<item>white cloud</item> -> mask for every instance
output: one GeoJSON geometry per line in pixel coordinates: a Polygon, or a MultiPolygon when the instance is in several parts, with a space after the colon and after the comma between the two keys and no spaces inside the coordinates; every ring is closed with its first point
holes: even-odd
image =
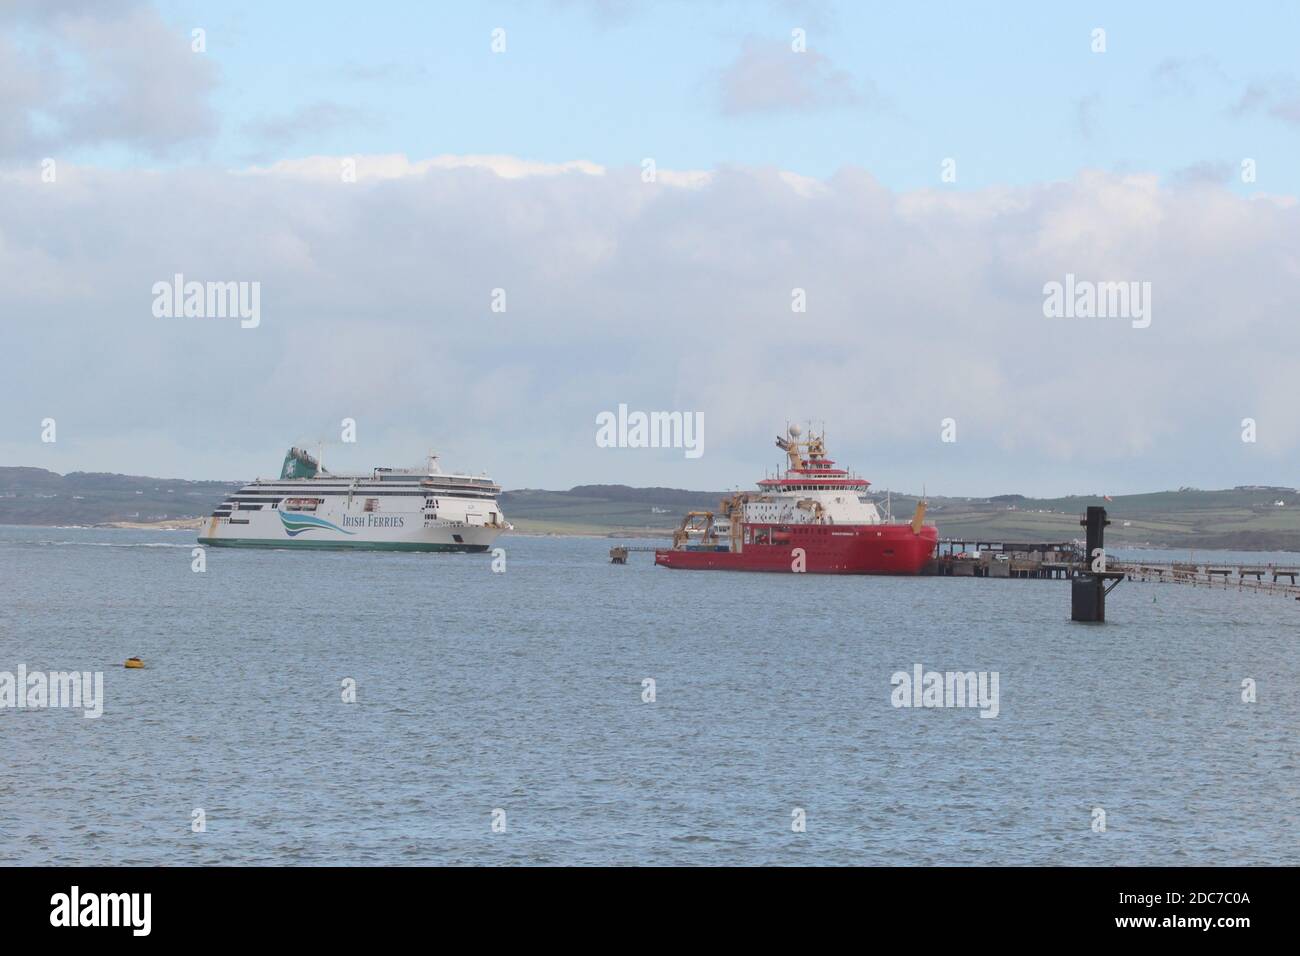
{"type": "Polygon", "coordinates": [[[507,485],[554,485],[591,480],[713,488],[750,481],[757,466],[774,463],[770,434],[788,419],[825,419],[838,456],[880,483],[944,493],[1115,489],[1118,472],[1138,488],[1279,479],[1300,441],[1300,411],[1277,398],[1295,378],[1300,332],[1292,321],[1300,280],[1300,209],[1291,199],[1243,198],[1211,185],[1166,188],[1156,177],[1088,172],[1069,182],[969,192],[892,192],[857,167],[820,181],[768,169],[724,167],[687,179],[691,188],[641,182],[640,168],[533,162],[507,157],[440,157],[365,157],[357,184],[338,181],[339,157],[313,157],[249,175],[206,168],[145,173],[69,167],[52,186],[26,171],[0,190],[0,287],[6,307],[7,373],[1,385],[0,453],[7,462],[226,477],[265,471],[288,442],[330,437],[342,417],[357,417],[365,444],[333,453],[338,467],[412,460],[433,443],[454,463],[492,469],[507,485]],[[595,449],[594,415],[617,406],[704,411],[710,451],[699,462],[595,449]],[[262,282],[262,327],[252,331],[218,320],[154,319],[151,284],[181,271],[187,278],[262,282]],[[1069,273],[1095,280],[1151,281],[1153,325],[1141,331],[1122,320],[1044,319],[1042,286],[1069,273]],[[958,418],[961,468],[937,436],[941,418],[958,418]],[[32,421],[59,419],[59,448],[40,448],[32,421]],[[1260,421],[1260,444],[1243,447],[1235,424],[1248,415],[1260,421]],[[127,433],[117,458],[85,460],[127,433]],[[806,289],[808,313],[791,312],[791,289],[806,289]],[[507,290],[508,312],[490,311],[492,289],[507,290]]]}
{"type": "Polygon", "coordinates": [[[414,162],[401,153],[352,157],[314,156],[283,160],[264,166],[254,166],[242,171],[249,174],[283,176],[332,182],[339,182],[342,161],[349,158],[355,160],[357,179],[397,179],[422,176],[432,170],[467,169],[485,169],[504,179],[516,179],[535,176],[555,176],[574,172],[592,176],[605,175],[604,167],[585,160],[549,163],[501,155],[442,155],[414,162]]]}

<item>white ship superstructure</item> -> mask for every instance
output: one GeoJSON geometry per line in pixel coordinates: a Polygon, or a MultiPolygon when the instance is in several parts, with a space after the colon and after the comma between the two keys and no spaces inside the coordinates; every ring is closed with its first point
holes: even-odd
{"type": "Polygon", "coordinates": [[[410,469],[377,468],[368,476],[331,474],[320,467],[318,461],[302,449],[292,448],[286,456],[280,479],[259,479],[243,487],[214,510],[199,538],[200,545],[293,548],[351,548],[384,550],[485,552],[501,532],[509,529],[497,501],[501,488],[487,477],[442,472],[432,455],[427,467],[410,469]]]}

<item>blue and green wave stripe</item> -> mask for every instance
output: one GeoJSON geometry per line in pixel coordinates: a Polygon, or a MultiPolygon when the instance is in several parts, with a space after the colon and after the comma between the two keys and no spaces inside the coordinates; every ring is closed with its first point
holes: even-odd
{"type": "Polygon", "coordinates": [[[356,534],[330,522],[312,515],[279,511],[279,517],[286,532],[290,537],[294,537],[306,531],[315,530],[330,530],[349,535],[356,534]]]}

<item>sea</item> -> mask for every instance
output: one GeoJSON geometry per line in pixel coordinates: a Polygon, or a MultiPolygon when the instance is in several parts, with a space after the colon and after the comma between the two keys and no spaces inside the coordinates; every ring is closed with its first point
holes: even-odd
{"type": "MultiPolygon", "coordinates": [[[[1105,625],[1072,624],[1067,581],[864,577],[666,571],[642,551],[611,565],[612,538],[502,536],[498,555],[209,549],[196,557],[194,532],[0,527],[0,672],[103,672],[102,716],[72,708],[0,707],[0,863],[8,865],[1081,865],[1300,864],[1300,601],[1246,591],[1124,581],[1109,595],[1105,625]],[[997,706],[918,706],[898,677],[923,672],[982,674],[997,706]]],[[[1243,554],[1219,558],[1295,565],[1300,555],[1243,554]]]]}

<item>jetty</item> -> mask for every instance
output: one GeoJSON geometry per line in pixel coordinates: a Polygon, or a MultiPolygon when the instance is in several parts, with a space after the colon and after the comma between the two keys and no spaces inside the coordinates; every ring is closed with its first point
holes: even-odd
{"type": "MultiPolygon", "coordinates": [[[[1016,542],[953,537],[940,539],[935,554],[922,569],[921,575],[984,578],[1073,580],[1080,575],[1091,573],[1090,562],[1085,561],[1085,548],[1081,542],[1016,542]]],[[[1228,589],[1291,597],[1300,600],[1300,564],[1250,563],[1213,561],[1164,562],[1141,559],[1119,559],[1108,555],[1105,572],[1109,579],[1121,578],[1133,582],[1177,584],[1186,586],[1228,589]]],[[[653,552],[667,546],[621,545],[610,549],[611,563],[624,565],[632,552],[653,552]]]]}
{"type": "Polygon", "coordinates": [[[1046,578],[1070,579],[1083,564],[1083,550],[1077,542],[1048,542],[1044,543],[1002,542],[983,539],[940,538],[935,555],[921,571],[924,575],[1034,579],[1046,578]]]}
{"type": "Polygon", "coordinates": [[[610,549],[610,555],[611,563],[616,564],[626,564],[628,556],[630,552],[653,552],[660,549],[661,546],[615,546],[610,549]]]}
{"type": "Polygon", "coordinates": [[[1129,581],[1165,583],[1197,587],[1232,589],[1290,597],[1300,600],[1300,567],[1289,565],[1211,562],[1153,562],[1128,560],[1109,562],[1109,568],[1124,573],[1129,581]]]}

